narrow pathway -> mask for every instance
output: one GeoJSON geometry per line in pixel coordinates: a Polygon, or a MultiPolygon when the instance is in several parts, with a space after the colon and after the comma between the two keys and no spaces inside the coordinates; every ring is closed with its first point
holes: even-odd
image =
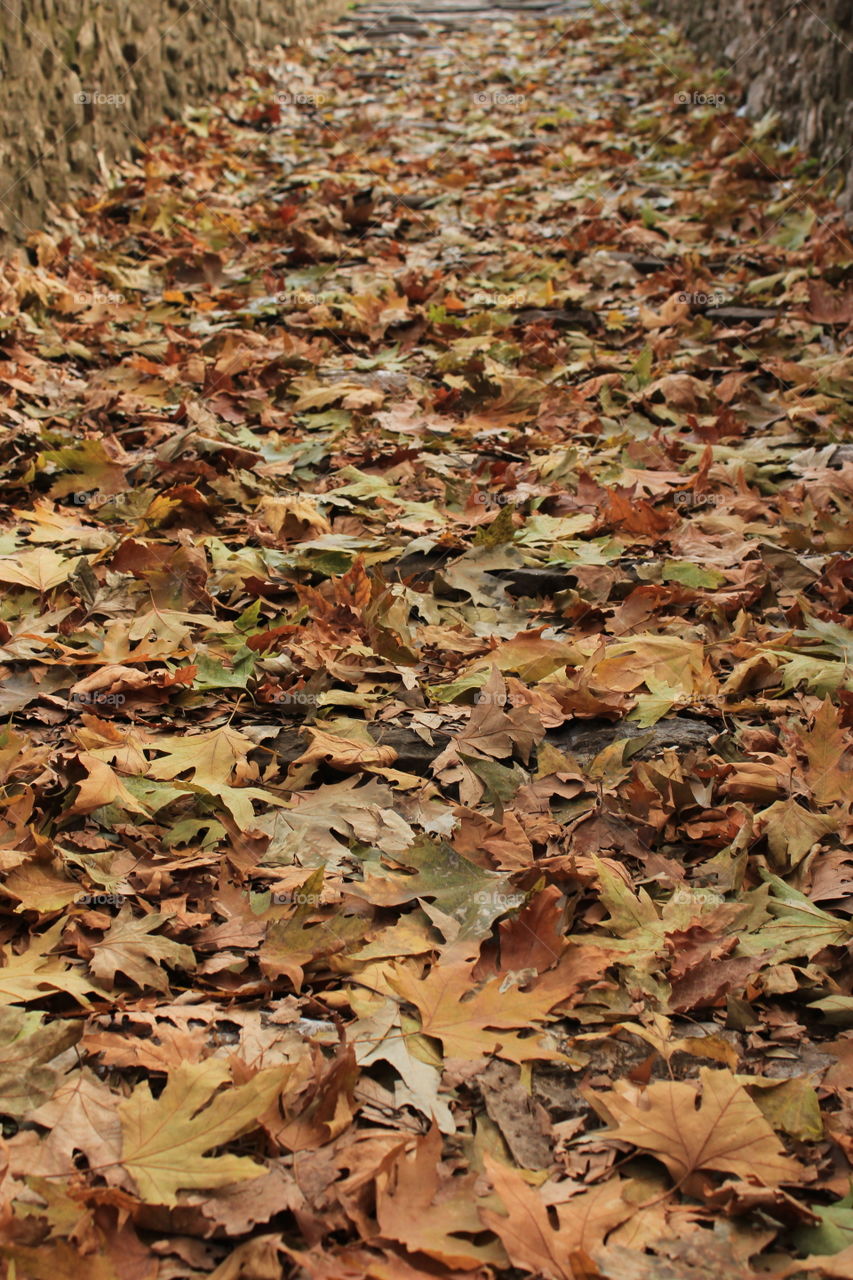
{"type": "Polygon", "coordinates": [[[810,1276],[850,1274],[818,1257],[847,1242],[849,1173],[851,864],[851,242],[820,175],[693,58],[675,35],[635,9],[565,0],[405,4],[371,0],[305,45],[253,64],[231,94],[162,129],[67,238],[42,234],[0,276],[0,584],[2,926],[0,980],[4,1241],[9,1280],[74,1275],[86,1280],[497,1280],[751,1280],[811,1254],[810,1276]]]}

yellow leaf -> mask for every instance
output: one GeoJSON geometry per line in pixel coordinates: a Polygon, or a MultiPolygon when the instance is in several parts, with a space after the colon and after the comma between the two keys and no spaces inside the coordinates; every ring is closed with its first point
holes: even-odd
{"type": "Polygon", "coordinates": [[[187,789],[198,788],[219,799],[241,826],[249,824],[254,816],[251,799],[261,800],[267,804],[282,804],[282,800],[259,788],[231,785],[231,777],[238,765],[245,764],[246,754],[256,746],[250,739],[226,726],[211,732],[184,737],[170,736],[158,738],[154,746],[165,754],[148,766],[148,777],[157,780],[173,780],[186,773],[192,773],[192,779],[185,784],[187,789]]]}
{"type": "Polygon", "coordinates": [[[65,581],[72,576],[76,569],[80,557],[67,559],[50,549],[41,547],[34,550],[26,551],[14,556],[0,557],[0,581],[21,585],[43,593],[65,581]]]}
{"type": "Polygon", "coordinates": [[[265,1168],[249,1158],[230,1155],[206,1157],[204,1153],[250,1131],[280,1091],[291,1068],[278,1066],[259,1072],[249,1083],[219,1091],[230,1079],[227,1064],[218,1057],[181,1065],[171,1073],[164,1091],[155,1100],[147,1083],[137,1085],[129,1099],[119,1106],[123,1134],[121,1164],[133,1178],[141,1198],[147,1203],[176,1206],[178,1190],[211,1189],[262,1176],[265,1168]]]}
{"type": "Polygon", "coordinates": [[[144,814],[148,812],[132,795],[110,765],[87,752],[81,752],[78,758],[87,771],[88,777],[78,784],[78,794],[69,811],[73,813],[89,813],[106,805],[115,804],[129,812],[144,814]]]}
{"type": "Polygon", "coordinates": [[[81,1005],[88,1006],[87,992],[104,993],[76,967],[67,964],[61,957],[49,954],[58,943],[65,921],[60,920],[44,934],[34,938],[26,951],[16,955],[10,948],[0,952],[5,962],[0,970],[0,1005],[19,1004],[42,999],[55,992],[63,992],[73,997],[81,1005]]]}

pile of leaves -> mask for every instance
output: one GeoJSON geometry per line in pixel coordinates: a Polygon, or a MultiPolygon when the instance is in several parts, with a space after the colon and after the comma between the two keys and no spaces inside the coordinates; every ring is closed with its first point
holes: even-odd
{"type": "Polygon", "coordinates": [[[853,1275],[853,919],[852,247],[826,179],[692,63],[674,35],[607,7],[543,21],[518,15],[417,39],[371,40],[368,18],[250,69],[233,93],[163,130],[63,238],[40,233],[0,277],[0,583],[0,738],[2,1249],[9,1280],[113,1280],[545,1277],[549,1280],[650,1280],[853,1275]]]}

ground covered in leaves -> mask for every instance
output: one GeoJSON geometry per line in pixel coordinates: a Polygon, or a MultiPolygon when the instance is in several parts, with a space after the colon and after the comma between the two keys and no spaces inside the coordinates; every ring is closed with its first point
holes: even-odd
{"type": "Polygon", "coordinates": [[[819,174],[763,121],[756,123],[651,20],[605,8],[544,20],[518,16],[409,40],[371,40],[367,18],[253,70],[234,93],[163,132],[63,241],[41,233],[0,278],[2,688],[0,1094],[5,1275],[93,1280],[545,1277],[549,1280],[671,1280],[853,1274],[853,967],[853,789],[851,331],[853,248],[819,174]]]}

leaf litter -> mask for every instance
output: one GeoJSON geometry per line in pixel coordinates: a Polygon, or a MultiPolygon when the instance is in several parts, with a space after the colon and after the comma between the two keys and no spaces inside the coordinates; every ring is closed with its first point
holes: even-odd
{"type": "Polygon", "coordinates": [[[381,39],[382,10],[370,10],[249,69],[231,93],[161,130],[65,235],[38,233],[0,279],[2,795],[3,934],[0,974],[3,1254],[9,1279],[72,1274],[99,1280],[531,1276],[559,1280],[851,1275],[853,776],[851,351],[853,249],[831,194],[767,119],[752,123],[653,19],[602,9],[516,14],[381,39]]]}

